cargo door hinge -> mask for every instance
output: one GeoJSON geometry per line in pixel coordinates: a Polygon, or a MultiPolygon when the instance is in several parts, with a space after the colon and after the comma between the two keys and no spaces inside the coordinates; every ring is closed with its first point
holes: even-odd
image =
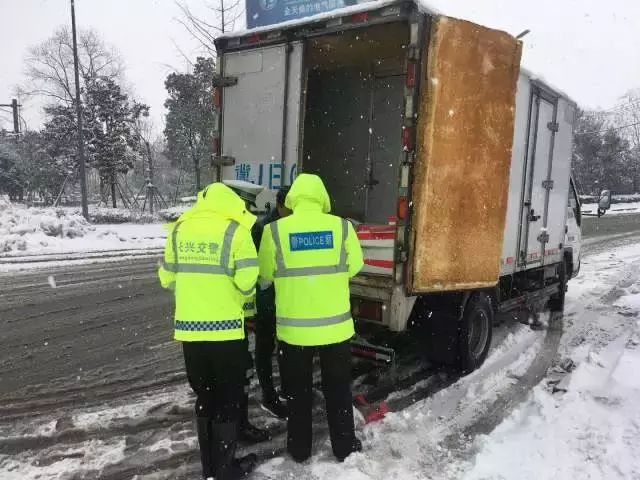
{"type": "Polygon", "coordinates": [[[407,48],[407,57],[409,61],[418,61],[420,58],[420,50],[418,47],[412,46],[407,48]]]}
{"type": "Polygon", "coordinates": [[[549,122],[547,125],[548,129],[552,131],[553,132],[558,132],[559,130],[559,123],[555,122],[549,122]]]}
{"type": "Polygon", "coordinates": [[[542,231],[538,237],[538,241],[545,244],[548,243],[548,242],[550,238],[549,233],[546,231],[542,231]]]}
{"type": "Polygon", "coordinates": [[[545,189],[550,190],[554,188],[554,181],[552,180],[546,180],[542,182],[542,187],[545,189]]]}
{"type": "Polygon", "coordinates": [[[228,87],[237,85],[238,81],[238,77],[224,77],[217,75],[215,75],[212,80],[213,86],[216,87],[228,87]]]}
{"type": "Polygon", "coordinates": [[[211,158],[211,162],[213,166],[231,166],[235,165],[236,161],[235,157],[226,155],[217,155],[213,154],[211,158]]]}

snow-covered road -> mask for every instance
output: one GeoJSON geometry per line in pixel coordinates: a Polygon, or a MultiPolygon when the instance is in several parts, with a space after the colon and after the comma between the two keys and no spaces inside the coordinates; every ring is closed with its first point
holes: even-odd
{"type": "MultiPolygon", "coordinates": [[[[569,300],[556,367],[532,393],[523,387],[545,350],[549,336],[519,324],[498,325],[490,358],[480,370],[374,424],[358,426],[366,450],[341,464],[334,463],[325,437],[323,416],[317,416],[315,456],[307,465],[296,465],[282,455],[261,464],[254,479],[346,480],[383,479],[457,479],[634,478],[640,467],[633,455],[638,446],[640,417],[638,377],[630,374],[640,369],[638,312],[640,308],[640,243],[635,237],[588,244],[580,277],[570,283],[569,300]],[[523,401],[512,414],[495,410],[502,405],[507,410],[523,401]],[[573,361],[577,366],[570,377],[566,372],[573,361]]],[[[160,306],[153,288],[153,265],[145,265],[143,273],[129,265],[131,279],[126,282],[112,278],[109,269],[119,268],[113,263],[107,268],[89,267],[59,276],[55,303],[47,307],[55,321],[69,331],[68,339],[45,329],[33,355],[47,363],[42,369],[23,370],[35,358],[16,350],[4,370],[13,387],[5,392],[0,408],[5,421],[0,421],[0,479],[43,479],[79,480],[87,478],[157,480],[199,478],[192,421],[192,399],[180,373],[179,354],[164,337],[168,328],[154,327],[168,305],[160,306]],[[121,311],[139,317],[134,326],[119,319],[113,328],[98,317],[87,319],[83,346],[73,342],[73,329],[82,315],[68,304],[83,279],[101,275],[96,299],[82,297],[87,306],[96,301],[116,315],[121,311]],[[86,366],[72,364],[78,377],[58,376],[67,369],[77,348],[87,350],[86,366]],[[119,330],[130,342],[110,343],[99,349],[100,340],[117,339],[119,330]],[[25,414],[32,409],[44,413],[38,418],[25,414]],[[96,333],[95,345],[86,335],[96,333]],[[141,281],[147,290],[136,293],[141,281]],[[25,378],[15,378],[21,367],[25,378]]],[[[398,405],[427,388],[427,379],[402,392],[392,394],[388,399],[398,405]]],[[[250,413],[260,423],[268,422],[280,433],[284,426],[260,414],[254,402],[250,413]]],[[[25,278],[24,288],[41,295],[37,272],[25,278]]],[[[5,313],[22,302],[9,284],[5,313]]],[[[26,321],[34,322],[40,310],[28,305],[19,307],[26,321]]],[[[281,451],[284,439],[281,435],[261,450],[281,451]]]]}
{"type": "Polygon", "coordinates": [[[532,395],[489,435],[478,441],[479,453],[467,465],[463,478],[470,480],[509,479],[527,480],[552,479],[640,479],[640,387],[640,245],[632,245],[585,258],[582,275],[571,285],[564,333],[559,351],[565,367],[573,363],[577,366],[570,375],[563,376],[565,369],[557,368],[559,375],[549,374],[549,382],[544,382],[534,389],[532,395]],[[560,384],[554,388],[553,384],[560,379],[560,384]]]}

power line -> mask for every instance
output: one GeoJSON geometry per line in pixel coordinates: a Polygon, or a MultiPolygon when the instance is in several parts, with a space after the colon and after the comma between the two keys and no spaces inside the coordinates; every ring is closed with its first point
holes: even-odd
{"type": "Polygon", "coordinates": [[[627,103],[628,104],[618,105],[618,106],[608,110],[600,111],[599,113],[611,114],[615,114],[626,110],[636,106],[640,105],[640,100],[635,100],[635,101],[627,103]]]}
{"type": "Polygon", "coordinates": [[[600,130],[588,132],[579,132],[575,134],[576,136],[580,135],[584,135],[597,134],[609,131],[616,131],[622,129],[636,126],[640,126],[640,122],[636,122],[634,123],[633,123],[617,127],[613,127],[605,128],[600,130]]]}

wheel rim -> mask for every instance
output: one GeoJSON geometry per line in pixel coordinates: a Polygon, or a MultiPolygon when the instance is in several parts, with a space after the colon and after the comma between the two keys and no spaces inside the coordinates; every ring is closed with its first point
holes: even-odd
{"type": "Polygon", "coordinates": [[[485,349],[488,336],[488,324],[489,320],[488,317],[484,311],[475,311],[470,321],[469,342],[469,351],[476,357],[480,357],[485,349]]]}

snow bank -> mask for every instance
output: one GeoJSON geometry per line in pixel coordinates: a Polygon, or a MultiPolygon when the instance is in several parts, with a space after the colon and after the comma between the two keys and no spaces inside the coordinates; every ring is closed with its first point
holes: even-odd
{"type": "Polygon", "coordinates": [[[158,214],[162,220],[168,222],[172,222],[176,220],[187,210],[192,207],[190,205],[185,205],[181,206],[177,206],[166,209],[161,210],[158,214]]]}
{"type": "MultiPolygon", "coordinates": [[[[632,213],[640,213],[640,202],[621,202],[612,204],[611,208],[606,212],[606,216],[616,215],[632,213]]],[[[587,203],[581,205],[581,209],[583,213],[592,214],[597,214],[598,208],[598,203],[587,203]]]]}
{"type": "MultiPolygon", "coordinates": [[[[89,212],[89,217],[91,222],[101,224],[139,223],[152,223],[156,219],[149,213],[142,213],[136,210],[100,207],[95,207],[91,206],[89,212]]],[[[80,210],[76,210],[77,213],[80,214],[80,210]]]]}
{"type": "Polygon", "coordinates": [[[48,246],[63,239],[71,239],[83,237],[94,229],[82,216],[60,209],[30,208],[12,205],[5,201],[0,206],[0,252],[26,251],[48,246]]]}
{"type": "MultiPolygon", "coordinates": [[[[0,197],[0,258],[11,258],[44,254],[67,254],[85,252],[149,249],[163,248],[167,231],[159,224],[134,224],[128,223],[97,225],[90,224],[75,209],[61,208],[28,208],[22,205],[12,204],[0,197]]],[[[100,211],[94,212],[99,215],[100,211]]]]}

